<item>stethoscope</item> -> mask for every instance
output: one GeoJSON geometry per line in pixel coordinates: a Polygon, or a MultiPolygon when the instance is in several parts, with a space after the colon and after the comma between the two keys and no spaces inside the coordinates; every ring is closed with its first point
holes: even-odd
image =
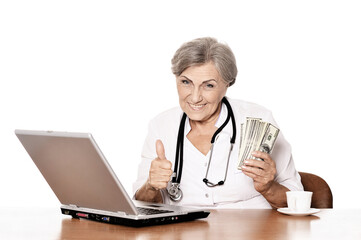
{"type": "MultiPolygon", "coordinates": [[[[236,133],[236,127],[235,118],[230,104],[225,97],[221,101],[227,106],[227,117],[224,123],[217,130],[212,137],[211,142],[212,145],[207,169],[205,177],[204,176],[203,182],[209,187],[221,186],[225,183],[227,175],[229,163],[231,152],[233,148],[233,144],[235,143],[236,133]],[[232,122],[232,126],[233,130],[232,137],[230,141],[231,145],[228,155],[227,164],[224,179],[217,183],[213,183],[208,180],[208,174],[211,162],[215,140],[217,136],[223,129],[228,123],[231,118],[232,122]]],[[[181,200],[183,196],[183,192],[180,188],[180,183],[181,181],[183,162],[184,134],[185,124],[187,116],[184,112],[179,127],[177,142],[174,170],[172,176],[172,180],[170,188],[168,190],[168,195],[172,201],[177,202],[181,200]]]]}

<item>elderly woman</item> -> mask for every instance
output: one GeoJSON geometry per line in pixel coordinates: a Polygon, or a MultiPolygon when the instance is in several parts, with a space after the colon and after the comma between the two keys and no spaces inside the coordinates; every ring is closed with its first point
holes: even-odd
{"type": "Polygon", "coordinates": [[[241,169],[237,169],[240,140],[240,125],[245,122],[247,117],[261,118],[265,121],[276,125],[270,111],[258,105],[240,100],[235,100],[225,97],[228,88],[235,83],[237,72],[235,57],[229,47],[212,38],[199,38],[184,44],[177,50],[172,60],[172,70],[175,75],[180,107],[174,108],[162,113],[152,120],[149,125],[149,131],[143,149],[137,180],[134,184],[135,199],[150,202],[164,203],[177,205],[213,208],[221,207],[234,208],[277,208],[286,206],[286,191],[303,189],[299,175],[295,168],[291,153],[291,147],[280,132],[271,155],[260,151],[253,152],[253,156],[265,160],[247,159],[241,169]],[[172,185],[179,182],[182,194],[175,197],[173,192],[179,188],[172,185]],[[230,148],[234,128],[236,137],[234,147],[230,148]],[[233,112],[235,121],[226,121],[230,112],[233,112]],[[215,140],[213,151],[211,151],[211,142],[213,136],[215,140]]]}

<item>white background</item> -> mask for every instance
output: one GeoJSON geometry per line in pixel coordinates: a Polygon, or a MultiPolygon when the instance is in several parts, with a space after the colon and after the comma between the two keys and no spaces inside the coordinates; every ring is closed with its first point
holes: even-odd
{"type": "Polygon", "coordinates": [[[14,134],[14,128],[24,129],[91,132],[97,141],[127,191],[131,193],[149,120],[159,113],[178,104],[175,81],[170,69],[170,61],[176,49],[184,42],[198,37],[211,36],[227,44],[233,49],[239,70],[236,84],[229,89],[227,96],[258,103],[271,109],[285,136],[291,144],[297,169],[322,176],[329,184],[334,193],[334,208],[358,208],[361,201],[360,184],[360,143],[361,139],[360,118],[361,44],[361,5],[359,1],[306,0],[300,1],[164,1],[18,1],[0,1],[0,206],[58,206],[58,201],[14,134]]]}

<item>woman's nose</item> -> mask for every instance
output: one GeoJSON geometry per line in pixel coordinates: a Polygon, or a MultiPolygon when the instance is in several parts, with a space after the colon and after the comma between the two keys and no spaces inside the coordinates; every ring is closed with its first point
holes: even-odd
{"type": "Polygon", "coordinates": [[[192,92],[192,94],[191,98],[193,103],[197,103],[202,101],[203,100],[201,90],[198,88],[194,88],[192,92]]]}

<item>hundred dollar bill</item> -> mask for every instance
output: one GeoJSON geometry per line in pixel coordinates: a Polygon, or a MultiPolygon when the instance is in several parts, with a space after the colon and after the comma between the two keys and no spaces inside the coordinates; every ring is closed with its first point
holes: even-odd
{"type": "Polygon", "coordinates": [[[246,123],[241,125],[241,141],[239,154],[238,167],[239,170],[243,164],[244,160],[249,159],[256,159],[261,160],[263,159],[256,158],[251,155],[253,151],[262,151],[267,153],[271,153],[273,149],[276,140],[279,132],[278,128],[271,124],[263,121],[259,118],[252,118],[248,117],[246,120],[246,123]]]}

